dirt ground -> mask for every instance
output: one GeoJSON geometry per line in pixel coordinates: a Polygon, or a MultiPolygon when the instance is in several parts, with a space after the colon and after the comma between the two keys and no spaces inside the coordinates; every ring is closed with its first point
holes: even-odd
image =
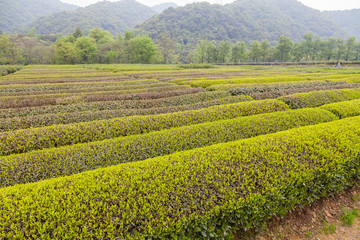
{"type": "Polygon", "coordinates": [[[356,208],[360,210],[360,185],[353,187],[342,194],[340,194],[327,198],[321,200],[311,206],[295,211],[281,219],[273,219],[266,230],[254,238],[257,240],[306,240],[310,239],[315,240],[360,240],[360,217],[356,217],[353,224],[350,226],[344,225],[341,217],[346,209],[348,210],[352,210],[356,208]]]}

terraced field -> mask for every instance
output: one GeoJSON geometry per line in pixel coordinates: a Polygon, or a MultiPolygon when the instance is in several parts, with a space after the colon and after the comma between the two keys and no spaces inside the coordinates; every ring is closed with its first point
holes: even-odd
{"type": "Polygon", "coordinates": [[[343,190],[355,184],[360,177],[360,69],[355,67],[337,68],[317,67],[231,66],[206,69],[185,69],[170,65],[92,65],[88,66],[28,66],[17,72],[0,78],[0,239],[240,239],[247,231],[261,228],[272,216],[282,216],[296,208],[312,203],[321,198],[343,190]]]}

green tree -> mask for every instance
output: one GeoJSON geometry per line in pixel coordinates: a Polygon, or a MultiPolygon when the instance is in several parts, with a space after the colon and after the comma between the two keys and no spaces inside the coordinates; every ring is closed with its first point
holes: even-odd
{"type": "Polygon", "coordinates": [[[96,45],[94,42],[93,38],[87,37],[81,37],[76,40],[75,45],[76,51],[79,58],[81,62],[86,63],[91,63],[94,61],[96,54],[98,50],[96,45]]]}
{"type": "Polygon", "coordinates": [[[355,55],[354,51],[356,46],[356,41],[355,37],[350,37],[346,42],[346,49],[345,60],[348,61],[352,60],[353,58],[354,53],[355,55]]]}
{"type": "Polygon", "coordinates": [[[217,62],[220,63],[225,63],[227,62],[231,52],[231,44],[229,42],[225,41],[221,41],[221,42],[217,48],[217,62]]]}
{"type": "Polygon", "coordinates": [[[301,43],[301,48],[305,57],[305,61],[309,61],[307,60],[312,59],[313,55],[314,46],[313,35],[312,33],[308,33],[303,36],[303,39],[301,43]]]}
{"type": "Polygon", "coordinates": [[[344,40],[340,39],[337,39],[337,43],[336,41],[337,46],[336,57],[339,61],[341,59],[345,56],[346,52],[346,46],[344,40]]]}
{"type": "Polygon", "coordinates": [[[278,60],[282,62],[287,61],[290,59],[290,54],[292,50],[293,46],[293,42],[289,38],[285,36],[281,36],[279,40],[277,47],[276,45],[276,50],[275,55],[278,60]]]}
{"type": "Polygon", "coordinates": [[[0,55],[2,55],[5,63],[15,64],[21,61],[21,54],[17,45],[16,44],[14,37],[15,36],[4,35],[0,35],[0,55]]]}
{"type": "Polygon", "coordinates": [[[113,37],[109,31],[102,30],[101,28],[97,28],[90,30],[89,37],[95,39],[95,43],[98,45],[108,43],[113,40],[113,37]]]}
{"type": "Polygon", "coordinates": [[[75,64],[77,61],[77,53],[74,44],[70,42],[68,42],[64,40],[59,40],[55,45],[55,59],[56,63],[61,64],[75,64]]]}
{"type": "Polygon", "coordinates": [[[270,50],[270,44],[265,38],[261,44],[261,51],[262,61],[265,62],[269,56],[270,50]]]}
{"type": "Polygon", "coordinates": [[[170,63],[173,55],[174,53],[174,49],[176,42],[171,39],[169,34],[162,34],[158,43],[158,49],[161,54],[163,57],[163,63],[170,63]]]}
{"type": "Polygon", "coordinates": [[[79,28],[81,27],[77,27],[75,31],[72,35],[73,36],[75,40],[79,38],[84,36],[84,35],[81,29],[79,28]]]}
{"type": "Polygon", "coordinates": [[[151,38],[147,36],[137,36],[137,37],[130,39],[127,49],[129,54],[130,59],[130,63],[140,63],[147,64],[151,63],[152,58],[157,54],[157,49],[151,38]]]}
{"type": "Polygon", "coordinates": [[[249,55],[250,59],[254,62],[258,62],[262,54],[262,50],[261,45],[259,41],[256,40],[254,41],[250,44],[250,50],[249,55]]]}

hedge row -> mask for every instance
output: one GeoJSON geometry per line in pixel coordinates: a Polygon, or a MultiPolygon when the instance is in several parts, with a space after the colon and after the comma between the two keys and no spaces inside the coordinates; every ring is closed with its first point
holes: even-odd
{"type": "Polygon", "coordinates": [[[166,130],[139,135],[118,138],[96,142],[43,150],[22,154],[13,155],[0,158],[0,164],[2,168],[0,175],[0,187],[43,180],[48,178],[65,176],[106,166],[129,162],[142,160],[158,156],[171,154],[177,152],[219,143],[237,140],[275,132],[297,127],[315,124],[337,120],[336,116],[328,111],[321,109],[301,109],[298,110],[270,113],[200,124],[166,130]]]}
{"type": "Polygon", "coordinates": [[[56,105],[67,105],[85,102],[108,101],[126,100],[133,99],[149,99],[180,95],[182,94],[186,94],[205,91],[204,89],[198,88],[191,88],[184,86],[171,86],[169,87],[165,87],[146,89],[137,90],[129,91],[107,92],[97,93],[91,93],[84,95],[76,95],[70,96],[66,94],[49,95],[18,97],[2,97],[0,104],[0,109],[13,108],[19,108],[39,106],[56,105]]]}
{"type": "Polygon", "coordinates": [[[329,82],[321,81],[311,81],[309,82],[299,82],[301,83],[293,82],[295,83],[290,82],[286,82],[286,84],[277,83],[275,84],[266,84],[251,86],[236,87],[236,88],[230,89],[227,91],[233,95],[250,95],[260,93],[270,92],[284,90],[306,88],[322,87],[326,86],[343,85],[353,85],[349,83],[342,81],[329,82]]]}
{"type": "Polygon", "coordinates": [[[7,93],[30,92],[34,92],[41,91],[39,92],[52,91],[59,91],[63,90],[70,91],[74,89],[100,88],[107,87],[113,87],[121,85],[122,86],[144,85],[149,84],[159,83],[159,81],[152,79],[141,79],[143,80],[121,81],[100,82],[86,83],[72,83],[50,84],[18,84],[4,85],[0,85],[0,93],[7,93]]]}
{"type": "Polygon", "coordinates": [[[279,98],[277,97],[285,96],[297,93],[305,93],[310,92],[327,90],[336,89],[346,89],[359,88],[360,85],[356,84],[351,84],[349,83],[347,84],[332,85],[307,88],[295,88],[291,89],[274,91],[260,93],[256,93],[249,95],[253,98],[257,100],[266,99],[279,98]]]}
{"type": "Polygon", "coordinates": [[[59,94],[68,94],[68,95],[76,93],[80,94],[94,92],[92,93],[102,92],[119,91],[123,91],[128,90],[126,91],[145,89],[174,86],[173,84],[165,83],[161,83],[157,82],[159,83],[147,83],[132,85],[117,85],[101,87],[78,88],[68,89],[64,90],[64,89],[59,90],[41,91],[24,91],[10,92],[0,93],[0,97],[5,96],[25,96],[46,95],[50,95],[50,94],[54,95],[59,94]]]}
{"type": "Polygon", "coordinates": [[[284,103],[276,100],[257,101],[245,102],[227,105],[214,106],[209,108],[198,110],[180,112],[157,115],[141,116],[135,116],[90,122],[61,125],[54,125],[49,127],[35,128],[0,133],[0,155],[7,155],[15,153],[21,153],[33,150],[55,147],[87,142],[95,141],[117,137],[139,134],[182,126],[220,120],[271,112],[286,110],[289,109],[284,103]]]}
{"type": "Polygon", "coordinates": [[[318,91],[306,93],[299,93],[281,97],[278,99],[284,102],[289,106],[294,109],[298,108],[313,107],[317,107],[322,105],[331,103],[344,101],[356,99],[360,99],[360,88],[355,89],[351,89],[331,90],[318,91]]]}
{"type": "Polygon", "coordinates": [[[171,81],[182,85],[189,85],[193,87],[200,87],[207,88],[214,85],[233,84],[238,84],[261,83],[285,82],[307,81],[318,80],[336,80],[350,77],[353,75],[341,74],[339,75],[329,75],[325,76],[321,75],[316,76],[306,75],[274,75],[254,77],[231,78],[209,79],[195,79],[189,80],[190,79],[175,80],[171,81]]]}
{"type": "Polygon", "coordinates": [[[71,176],[0,189],[0,238],[15,239],[162,239],[197,239],[224,238],[238,231],[244,231],[261,225],[274,215],[283,215],[297,206],[311,203],[331,193],[343,190],[358,180],[360,173],[360,117],[300,128],[264,136],[187,151],[134,163],[123,164],[71,176]]]}
{"type": "Polygon", "coordinates": [[[357,100],[354,100],[336,103],[330,104],[328,104],[320,107],[323,109],[325,109],[333,113],[339,117],[340,118],[344,118],[356,116],[360,115],[360,99],[355,99],[357,100]]]}
{"type": "Polygon", "coordinates": [[[20,66],[12,65],[9,65],[5,66],[0,66],[0,77],[3,76],[5,76],[16,72],[22,69],[24,67],[20,66]]]}
{"type": "Polygon", "coordinates": [[[166,107],[158,107],[146,109],[126,109],[112,110],[94,111],[76,112],[57,114],[49,114],[32,116],[17,118],[10,118],[0,119],[0,132],[11,131],[20,129],[24,129],[32,127],[42,127],[60,124],[65,124],[94,121],[138,115],[151,115],[174,112],[199,109],[212,106],[239,102],[250,101],[253,99],[247,96],[234,96],[225,98],[201,102],[188,105],[182,105],[166,107]]]}
{"type": "MultiPolygon", "coordinates": [[[[55,105],[35,107],[26,108],[0,109],[0,118],[5,118],[22,117],[38,115],[49,114],[70,113],[74,112],[95,111],[113,110],[126,109],[149,108],[167,107],[177,105],[184,105],[213,100],[228,97],[231,95],[227,92],[222,91],[212,92],[207,92],[201,89],[197,89],[201,91],[191,94],[187,94],[162,98],[154,99],[132,100],[109,101],[101,102],[94,102],[66,105],[55,105]]],[[[250,96],[242,96],[237,99],[253,100],[250,96]]]]}

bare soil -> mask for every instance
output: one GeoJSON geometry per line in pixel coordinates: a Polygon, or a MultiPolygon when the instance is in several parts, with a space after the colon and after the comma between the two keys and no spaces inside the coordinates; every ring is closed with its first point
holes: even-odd
{"type": "Polygon", "coordinates": [[[268,224],[268,228],[254,238],[255,240],[306,240],[310,239],[315,240],[360,240],[360,218],[356,218],[354,222],[350,227],[343,224],[341,217],[345,209],[351,210],[355,208],[360,209],[360,184],[340,194],[322,199],[314,204],[303,209],[299,209],[287,215],[282,219],[274,219],[268,224]],[[332,225],[337,228],[331,233],[328,227],[332,225]]]}

